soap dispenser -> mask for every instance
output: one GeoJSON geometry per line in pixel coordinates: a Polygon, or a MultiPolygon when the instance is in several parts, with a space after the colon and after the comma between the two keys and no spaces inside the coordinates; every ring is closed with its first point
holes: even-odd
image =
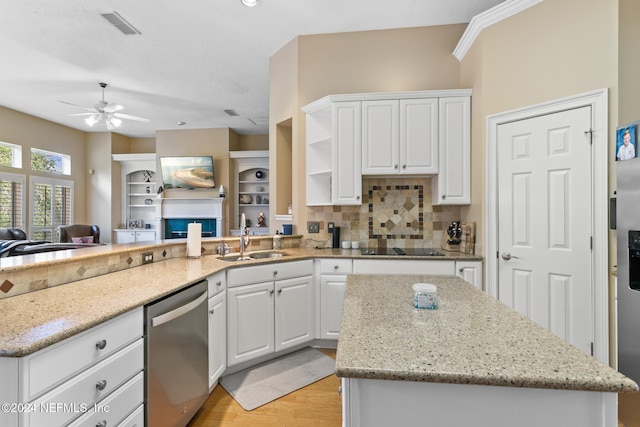
{"type": "Polygon", "coordinates": [[[273,237],[273,249],[276,250],[281,249],[282,245],[281,234],[280,236],[279,231],[276,231],[275,235],[273,237]]]}

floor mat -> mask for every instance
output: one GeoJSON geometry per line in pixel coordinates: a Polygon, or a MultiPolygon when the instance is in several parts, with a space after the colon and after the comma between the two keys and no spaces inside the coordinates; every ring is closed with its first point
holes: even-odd
{"type": "Polygon", "coordinates": [[[262,364],[221,378],[220,383],[225,389],[245,410],[249,411],[281,397],[335,373],[335,360],[312,348],[307,348],[267,362],[262,364]]]}

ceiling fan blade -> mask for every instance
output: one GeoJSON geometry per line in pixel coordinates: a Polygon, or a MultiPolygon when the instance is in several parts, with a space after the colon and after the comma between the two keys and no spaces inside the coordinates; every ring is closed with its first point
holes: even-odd
{"type": "Polygon", "coordinates": [[[98,113],[92,112],[88,112],[86,113],[81,113],[69,114],[69,116],[88,116],[93,115],[98,113]]]}
{"type": "Polygon", "coordinates": [[[122,105],[116,104],[109,104],[103,108],[104,112],[109,113],[113,113],[123,109],[124,108],[122,105]]]}
{"type": "Polygon", "coordinates": [[[59,100],[60,103],[62,103],[76,107],[84,109],[88,111],[90,111],[95,112],[95,108],[91,107],[88,107],[79,105],[64,101],[59,100]]]}
{"type": "Polygon", "coordinates": [[[113,116],[116,117],[124,119],[139,121],[143,122],[147,122],[151,121],[149,119],[135,116],[121,113],[113,113],[113,116]]]}

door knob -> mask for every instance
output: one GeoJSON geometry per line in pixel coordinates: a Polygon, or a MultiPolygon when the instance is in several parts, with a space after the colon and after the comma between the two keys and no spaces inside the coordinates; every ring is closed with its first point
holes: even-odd
{"type": "Polygon", "coordinates": [[[512,259],[512,258],[517,259],[519,259],[520,258],[516,256],[512,256],[510,253],[506,252],[503,252],[501,256],[503,260],[508,261],[512,259]]]}

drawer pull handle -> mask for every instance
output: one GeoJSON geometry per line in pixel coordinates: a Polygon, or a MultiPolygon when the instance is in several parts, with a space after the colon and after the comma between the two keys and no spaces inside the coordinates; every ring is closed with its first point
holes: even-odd
{"type": "Polygon", "coordinates": [[[209,312],[212,316],[213,315],[215,310],[215,309],[212,308],[209,312]]]}
{"type": "Polygon", "coordinates": [[[270,295],[273,295],[274,294],[274,290],[272,288],[269,292],[270,295]]]}
{"type": "Polygon", "coordinates": [[[101,350],[105,348],[107,344],[107,341],[103,339],[103,340],[98,341],[96,344],[96,348],[101,350]]]}
{"type": "Polygon", "coordinates": [[[282,293],[282,289],[279,289],[278,292],[278,294],[281,294],[282,293]]]}
{"type": "Polygon", "coordinates": [[[219,282],[216,282],[216,286],[220,287],[222,285],[221,281],[217,281],[219,282]]]}
{"type": "Polygon", "coordinates": [[[273,272],[273,276],[276,276],[278,273],[278,271],[276,270],[274,271],[273,272]]]}
{"type": "Polygon", "coordinates": [[[96,427],[107,427],[107,421],[105,420],[103,420],[99,422],[96,425],[96,427]]]}
{"type": "Polygon", "coordinates": [[[464,272],[464,268],[461,267],[459,270],[460,273],[463,273],[464,272]]]}
{"type": "Polygon", "coordinates": [[[106,387],[107,385],[107,381],[105,380],[103,380],[96,383],[96,387],[99,391],[103,391],[106,387]]]}
{"type": "Polygon", "coordinates": [[[333,269],[334,267],[334,270],[338,270],[339,268],[339,266],[338,265],[334,265],[333,269]]]}

